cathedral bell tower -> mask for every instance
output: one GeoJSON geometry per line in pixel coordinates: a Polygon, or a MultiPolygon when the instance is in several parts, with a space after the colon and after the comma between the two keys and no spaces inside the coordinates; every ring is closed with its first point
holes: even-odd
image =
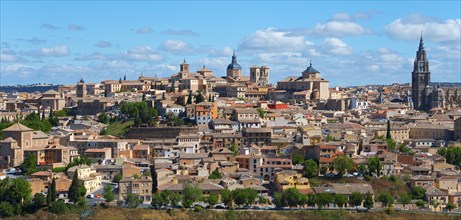
{"type": "Polygon", "coordinates": [[[412,95],[413,105],[414,109],[426,111],[430,109],[430,101],[429,97],[425,95],[425,90],[428,85],[429,87],[430,80],[429,61],[428,61],[424,47],[422,35],[421,36],[418,50],[416,53],[416,57],[414,62],[414,66],[412,74],[412,95]]]}

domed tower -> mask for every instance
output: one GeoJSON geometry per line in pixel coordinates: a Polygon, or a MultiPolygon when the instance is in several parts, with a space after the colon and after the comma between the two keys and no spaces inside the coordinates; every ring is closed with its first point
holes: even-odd
{"type": "Polygon", "coordinates": [[[232,57],[232,61],[227,67],[227,77],[231,77],[234,79],[238,79],[241,77],[242,73],[242,69],[240,65],[241,64],[238,64],[236,55],[235,54],[235,50],[232,57]]]}
{"type": "Polygon", "coordinates": [[[303,78],[314,79],[320,79],[320,72],[317,70],[312,66],[312,62],[311,61],[309,67],[307,67],[305,71],[302,72],[302,76],[303,78]]]}

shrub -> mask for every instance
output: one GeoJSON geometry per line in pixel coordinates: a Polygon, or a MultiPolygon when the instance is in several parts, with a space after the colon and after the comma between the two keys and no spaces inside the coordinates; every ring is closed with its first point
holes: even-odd
{"type": "Polygon", "coordinates": [[[391,175],[389,178],[389,180],[393,182],[397,182],[397,177],[395,175],[391,175]]]}
{"type": "Polygon", "coordinates": [[[385,211],[388,215],[390,215],[394,214],[395,211],[392,205],[391,205],[387,207],[385,211]]]}
{"type": "Polygon", "coordinates": [[[13,216],[14,214],[14,208],[10,203],[6,202],[0,202],[0,217],[4,218],[13,216]]]}
{"type": "Polygon", "coordinates": [[[69,209],[63,201],[59,200],[58,201],[52,202],[49,207],[49,211],[56,214],[64,214],[68,212],[69,210],[69,209]]]}

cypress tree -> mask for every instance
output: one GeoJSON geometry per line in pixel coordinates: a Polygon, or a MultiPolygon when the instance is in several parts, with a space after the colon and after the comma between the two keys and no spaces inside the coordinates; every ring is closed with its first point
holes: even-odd
{"type": "Polygon", "coordinates": [[[71,185],[69,189],[68,197],[70,201],[76,203],[79,199],[80,198],[79,187],[78,172],[77,174],[78,169],[75,170],[75,171],[71,185]]]}
{"type": "Polygon", "coordinates": [[[392,138],[391,135],[391,131],[390,120],[388,120],[387,123],[387,128],[386,139],[391,139],[392,138]]]}
{"type": "Polygon", "coordinates": [[[53,111],[51,107],[50,109],[49,118],[51,119],[53,116],[53,111]]]}
{"type": "Polygon", "coordinates": [[[45,120],[45,110],[43,110],[42,113],[42,118],[40,119],[45,120]]]}
{"type": "Polygon", "coordinates": [[[52,202],[56,201],[57,193],[56,187],[56,183],[55,178],[54,179],[53,177],[51,185],[50,183],[48,187],[47,199],[47,203],[49,206],[52,202]]]}
{"type": "Polygon", "coordinates": [[[209,95],[208,102],[211,102],[212,101],[212,97],[210,93],[209,95]]]}
{"type": "Polygon", "coordinates": [[[56,200],[57,195],[56,184],[56,180],[57,179],[53,178],[51,186],[51,193],[50,191],[51,197],[51,202],[57,201],[56,200]]]}
{"type": "Polygon", "coordinates": [[[187,105],[193,104],[192,103],[192,91],[190,91],[187,101],[187,105]]]}

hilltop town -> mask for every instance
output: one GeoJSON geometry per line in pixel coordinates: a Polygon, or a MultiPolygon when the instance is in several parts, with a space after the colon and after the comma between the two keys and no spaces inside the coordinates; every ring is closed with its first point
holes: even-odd
{"type": "Polygon", "coordinates": [[[69,212],[75,206],[117,206],[129,208],[150,207],[156,209],[190,208],[199,209],[320,209],[381,210],[390,213],[402,210],[433,212],[460,212],[461,205],[461,88],[454,87],[430,86],[429,62],[422,37],[415,58],[413,70],[407,70],[411,83],[376,86],[330,87],[329,80],[322,76],[321,67],[312,62],[300,67],[298,72],[272,85],[269,66],[253,66],[243,71],[235,51],[227,68],[225,76],[217,75],[205,66],[198,70],[191,70],[185,58],[179,65],[179,71],[166,78],[141,74],[137,80],[127,80],[125,75],[97,83],[89,83],[82,79],[73,85],[63,85],[45,92],[0,92],[0,217],[6,217],[33,212],[43,208],[60,215],[69,212]]]}

